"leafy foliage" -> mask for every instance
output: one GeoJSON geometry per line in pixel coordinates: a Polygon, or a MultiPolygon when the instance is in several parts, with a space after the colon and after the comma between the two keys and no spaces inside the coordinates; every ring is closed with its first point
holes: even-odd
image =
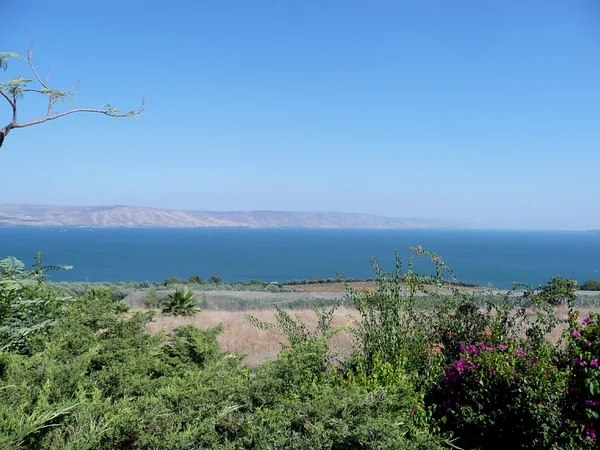
{"type": "Polygon", "coordinates": [[[372,291],[367,289],[360,292],[347,285],[351,300],[361,316],[360,326],[354,331],[358,348],[367,361],[374,361],[376,356],[383,362],[394,365],[402,361],[410,372],[420,373],[429,362],[424,353],[430,344],[430,337],[435,328],[431,313],[427,314],[418,299],[426,295],[431,298],[435,298],[435,292],[429,292],[430,287],[439,288],[448,286],[448,277],[452,278],[452,273],[438,256],[418,247],[413,250],[417,257],[429,257],[435,264],[435,275],[417,273],[414,268],[415,258],[411,258],[405,272],[398,252],[396,252],[396,266],[394,272],[384,272],[374,258],[372,262],[376,275],[376,289],[372,291]]]}
{"type": "Polygon", "coordinates": [[[10,52],[0,52],[0,69],[5,71],[7,69],[8,65],[8,61],[12,58],[18,60],[23,60],[24,58],[20,55],[16,53],[10,52]]]}
{"type": "Polygon", "coordinates": [[[596,313],[591,313],[580,321],[578,313],[574,312],[569,317],[570,327],[565,333],[567,340],[567,356],[570,369],[570,374],[566,413],[578,426],[583,436],[596,440],[597,434],[600,430],[600,370],[599,366],[600,356],[600,316],[596,313]]]}
{"type": "Polygon", "coordinates": [[[199,284],[205,284],[205,282],[202,278],[201,276],[197,275],[191,275],[188,280],[190,283],[199,284]]]}
{"type": "MultiPolygon", "coordinates": [[[[64,102],[75,103],[75,98],[78,93],[77,86],[79,82],[74,83],[69,89],[57,89],[50,86],[49,75],[45,80],[40,77],[34,66],[32,59],[33,49],[29,48],[26,58],[32,78],[30,79],[20,76],[4,81],[0,81],[0,99],[7,102],[11,112],[11,118],[7,125],[0,129],[0,147],[2,146],[6,137],[12,130],[36,125],[75,113],[85,112],[90,113],[97,113],[113,117],[128,117],[137,118],[145,107],[143,100],[139,110],[131,110],[122,114],[118,109],[107,103],[101,108],[75,108],[60,112],[55,112],[54,108],[57,103],[64,102]],[[47,107],[44,115],[36,119],[25,122],[18,121],[20,104],[25,94],[32,95],[38,94],[47,98],[47,107]]],[[[16,53],[8,52],[0,52],[0,69],[6,70],[10,59],[20,61],[25,59],[16,53]]]]}
{"type": "Polygon", "coordinates": [[[318,318],[317,328],[311,332],[306,325],[298,318],[294,319],[287,311],[279,307],[275,308],[275,314],[276,324],[261,321],[252,315],[246,315],[247,320],[258,328],[268,332],[273,336],[278,337],[284,337],[287,342],[279,341],[283,348],[289,345],[295,345],[315,339],[328,339],[335,334],[343,330],[343,328],[332,329],[331,324],[338,305],[335,305],[329,309],[324,306],[320,307],[311,303],[311,308],[318,318]]]}
{"type": "Polygon", "coordinates": [[[435,405],[435,416],[441,420],[443,429],[452,431],[459,437],[457,445],[463,448],[486,448],[490,441],[503,448],[563,448],[563,419],[558,405],[565,390],[567,378],[552,362],[552,349],[548,348],[544,351],[525,351],[513,343],[489,346],[482,342],[476,344],[463,344],[459,359],[444,368],[443,383],[429,394],[428,403],[435,405]]]}
{"type": "MultiPolygon", "coordinates": [[[[13,257],[0,261],[0,417],[0,449],[40,448],[146,449],[157,448],[259,449],[269,448],[386,449],[488,448],[492,445],[517,448],[570,449],[596,448],[600,413],[600,316],[592,314],[580,321],[574,310],[576,283],[558,276],[535,288],[517,285],[509,292],[472,293],[459,290],[449,269],[438,256],[417,246],[405,271],[397,253],[395,272],[384,272],[373,259],[377,290],[356,291],[348,286],[348,297],[360,315],[360,321],[336,328],[331,325],[337,307],[312,306],[319,320],[313,330],[287,310],[276,308],[276,324],[248,317],[253,324],[281,339],[282,349],[277,358],[251,369],[242,366],[243,356],[222,352],[217,341],[222,325],[204,331],[190,325],[177,328],[169,334],[145,332],[155,311],[128,312],[112,288],[95,285],[78,298],[66,302],[44,278],[47,271],[39,257],[31,270],[13,257]],[[355,338],[354,353],[343,360],[328,347],[329,337],[346,330],[355,338]],[[548,343],[547,336],[559,326],[568,325],[565,345],[548,343]],[[434,269],[421,274],[415,270],[416,257],[432,260],[434,269]],[[555,308],[566,304],[571,311],[567,324],[558,317],[555,308]]],[[[162,303],[166,314],[192,314],[199,308],[190,285],[177,283],[168,285],[177,289],[162,303]]],[[[249,287],[265,290],[263,283],[253,282],[249,287]]],[[[147,283],[146,288],[156,290],[159,286],[147,283]]]]}
{"type": "Polygon", "coordinates": [[[163,304],[162,312],[167,315],[182,316],[189,316],[197,313],[201,310],[197,305],[197,301],[194,292],[185,286],[176,289],[174,293],[168,295],[167,299],[163,304]]]}
{"type": "Polygon", "coordinates": [[[140,312],[126,316],[116,315],[112,299],[100,291],[77,300],[70,304],[45,338],[37,341],[37,351],[29,356],[12,353],[0,353],[0,448],[85,448],[104,449],[127,448],[212,448],[216,449],[311,448],[417,449],[440,448],[441,441],[415,426],[410,412],[419,397],[399,367],[385,388],[371,375],[364,372],[343,373],[329,363],[329,351],[323,339],[308,339],[282,351],[275,361],[266,363],[251,371],[241,366],[242,357],[221,352],[216,337],[223,327],[203,331],[188,325],[177,329],[169,336],[147,334],[144,328],[153,315],[140,312]]]}
{"type": "Polygon", "coordinates": [[[223,280],[221,276],[219,274],[215,273],[210,278],[210,282],[214,284],[221,284],[223,280]]]}
{"type": "Polygon", "coordinates": [[[69,298],[61,297],[44,285],[45,272],[53,270],[67,269],[71,266],[43,266],[41,256],[38,252],[34,266],[30,269],[26,269],[23,262],[13,257],[9,257],[0,261],[0,350],[26,351],[26,339],[49,328],[59,316],[63,303],[69,298]]]}
{"type": "Polygon", "coordinates": [[[600,291],[600,281],[596,280],[586,280],[580,285],[580,289],[582,290],[591,291],[600,291]]]}

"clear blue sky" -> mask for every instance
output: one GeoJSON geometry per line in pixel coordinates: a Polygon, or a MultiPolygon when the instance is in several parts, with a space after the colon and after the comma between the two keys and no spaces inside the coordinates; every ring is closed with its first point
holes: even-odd
{"type": "MultiPolygon", "coordinates": [[[[55,87],[65,87],[82,77],[78,106],[98,107],[107,102],[126,110],[137,107],[145,94],[147,108],[138,121],[82,114],[11,132],[0,152],[2,183],[0,202],[76,205],[126,204],[180,209],[341,211],[371,213],[399,217],[439,218],[455,222],[507,228],[578,229],[600,228],[600,6],[598,0],[482,1],[292,1],[270,0],[224,1],[58,1],[49,3],[34,0],[2,9],[1,50],[25,53],[30,42],[35,44],[34,60],[40,72],[51,71],[55,87]]],[[[21,112],[23,120],[44,114],[44,105],[26,101],[21,112]]],[[[0,79],[19,74],[29,76],[25,63],[14,63],[0,79]]],[[[0,103],[0,120],[10,121],[8,105],[0,103]]]]}

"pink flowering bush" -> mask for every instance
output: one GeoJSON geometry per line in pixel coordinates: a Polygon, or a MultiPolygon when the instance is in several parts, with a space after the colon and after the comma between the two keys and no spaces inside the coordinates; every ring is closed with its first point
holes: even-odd
{"type": "Polygon", "coordinates": [[[551,346],[534,351],[521,349],[514,341],[506,344],[488,345],[482,342],[476,344],[462,343],[460,357],[444,368],[443,378],[437,389],[432,391],[427,400],[443,430],[452,432],[458,438],[456,444],[462,448],[489,448],[490,441],[500,448],[568,448],[568,431],[563,426],[561,404],[567,383],[567,376],[553,363],[551,346]],[[557,446],[557,442],[563,442],[563,447],[557,446]]]}
{"type": "Polygon", "coordinates": [[[507,448],[522,449],[577,449],[596,448],[595,432],[600,412],[600,376],[596,379],[600,362],[600,339],[595,339],[597,316],[572,326],[567,347],[549,344],[548,336],[560,326],[564,328],[567,322],[557,314],[557,306],[567,305],[571,309],[575,303],[576,281],[557,277],[551,278],[547,284],[534,287],[515,284],[512,290],[502,294],[495,292],[466,292],[458,289],[446,279],[454,276],[438,256],[418,247],[413,250],[417,257],[429,257],[436,267],[435,275],[423,275],[415,271],[412,257],[405,272],[397,253],[395,272],[385,272],[375,263],[377,290],[358,292],[348,287],[350,299],[362,318],[354,331],[356,353],[343,362],[346,370],[362,370],[370,374],[378,373],[382,365],[401,368],[423,400],[409,411],[411,422],[417,429],[446,439],[449,435],[457,447],[467,449],[507,448]]]}
{"type": "Polygon", "coordinates": [[[568,395],[568,408],[565,412],[575,423],[575,427],[587,438],[596,441],[600,430],[600,316],[595,313],[591,313],[580,321],[577,312],[573,312],[569,319],[570,329],[566,331],[567,347],[567,355],[570,365],[570,377],[568,395]]]}

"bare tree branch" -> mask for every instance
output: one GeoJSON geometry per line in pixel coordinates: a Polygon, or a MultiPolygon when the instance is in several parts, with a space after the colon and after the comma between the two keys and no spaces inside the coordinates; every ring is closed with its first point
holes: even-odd
{"type": "Polygon", "coordinates": [[[13,95],[12,103],[13,105],[12,110],[13,112],[12,123],[15,124],[17,123],[17,97],[14,93],[13,95]]]}
{"type": "Polygon", "coordinates": [[[74,109],[53,115],[49,115],[42,118],[22,123],[18,123],[13,126],[13,128],[22,128],[30,126],[35,125],[56,119],[70,114],[87,112],[88,113],[97,113],[107,115],[107,116],[119,118],[132,117],[139,115],[145,108],[144,102],[139,110],[132,111],[125,113],[114,113],[109,110],[88,108],[80,108],[74,109]]]}
{"type": "Polygon", "coordinates": [[[32,62],[33,48],[29,46],[28,51],[28,55],[27,60],[31,70],[38,81],[44,88],[50,90],[50,89],[46,83],[40,78],[32,62]]]}
{"type": "MultiPolygon", "coordinates": [[[[12,129],[28,127],[57,119],[69,115],[77,113],[95,113],[117,118],[136,117],[145,109],[145,99],[143,99],[140,108],[136,110],[131,110],[126,113],[121,113],[119,110],[108,104],[104,105],[103,108],[77,108],[62,112],[53,114],[53,106],[58,101],[73,100],[73,97],[79,92],[76,88],[81,80],[74,83],[69,89],[65,90],[54,89],[49,86],[50,73],[43,81],[36,70],[32,60],[33,50],[30,46],[28,50],[27,59],[28,65],[36,80],[42,88],[28,88],[24,87],[31,81],[20,78],[12,80],[5,84],[0,84],[0,86],[9,86],[8,93],[0,88],[0,93],[10,104],[12,111],[12,122],[0,129],[0,148],[6,137],[12,129]],[[45,116],[28,122],[19,123],[17,113],[17,100],[24,92],[29,92],[44,95],[48,95],[48,108],[45,116]]],[[[3,53],[4,57],[3,62],[3,68],[5,68],[6,57],[13,57],[19,59],[23,59],[19,55],[10,53],[3,53]]]]}
{"type": "Polygon", "coordinates": [[[11,107],[13,107],[15,106],[11,99],[10,98],[4,91],[0,90],[0,94],[10,103],[11,107]]]}

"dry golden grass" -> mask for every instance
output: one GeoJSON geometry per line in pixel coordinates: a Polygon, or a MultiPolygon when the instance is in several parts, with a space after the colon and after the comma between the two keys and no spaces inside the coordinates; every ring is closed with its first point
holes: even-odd
{"type": "MultiPolygon", "coordinates": [[[[282,347],[281,342],[286,343],[285,338],[279,335],[273,336],[249,323],[246,318],[246,314],[251,315],[262,321],[269,322],[275,324],[275,310],[263,310],[237,311],[205,310],[193,317],[174,317],[159,314],[156,320],[147,326],[147,330],[152,333],[162,330],[167,333],[180,326],[192,324],[202,329],[207,329],[222,323],[225,331],[217,338],[223,350],[241,354],[247,354],[243,364],[250,366],[255,366],[265,361],[275,359],[282,347]]],[[[334,328],[346,325],[350,327],[358,321],[358,313],[354,308],[341,307],[336,311],[332,325],[334,328]]],[[[352,346],[352,341],[348,331],[342,331],[331,338],[329,342],[331,347],[341,355],[350,353],[352,346]]],[[[292,317],[297,317],[306,324],[309,330],[315,330],[317,322],[317,318],[314,312],[309,309],[289,311],[292,317]]],[[[552,342],[558,342],[566,326],[563,324],[547,337],[552,342]]],[[[577,307],[576,310],[580,311],[580,317],[585,317],[590,311],[600,312],[599,308],[577,307]]],[[[560,307],[556,310],[561,319],[567,318],[568,312],[567,307],[560,307]]]]}
{"type": "MultiPolygon", "coordinates": [[[[163,315],[158,315],[156,321],[147,325],[147,330],[152,333],[160,331],[170,332],[175,328],[183,325],[192,324],[202,329],[207,329],[223,323],[225,331],[217,337],[222,349],[230,352],[247,354],[243,364],[250,366],[255,366],[265,361],[274,359],[282,347],[280,342],[285,342],[284,336],[276,336],[277,339],[249,323],[246,318],[246,314],[251,315],[262,321],[275,323],[275,310],[226,311],[212,310],[206,310],[193,317],[175,317],[163,315]]],[[[330,338],[330,347],[341,353],[348,353],[352,347],[351,338],[347,332],[343,331],[330,338]]],[[[348,324],[351,325],[356,315],[356,311],[349,308],[339,308],[336,312],[332,324],[333,328],[348,324]]],[[[304,322],[311,331],[315,329],[317,324],[317,317],[313,311],[309,309],[290,311],[292,317],[297,317],[304,322]]]]}
{"type": "MultiPolygon", "coordinates": [[[[346,290],[345,286],[340,282],[333,283],[319,283],[300,285],[293,285],[287,286],[298,292],[345,292],[346,290]]],[[[377,286],[376,282],[348,282],[349,285],[356,290],[360,291],[364,289],[370,289],[375,290],[377,286]]]]}

